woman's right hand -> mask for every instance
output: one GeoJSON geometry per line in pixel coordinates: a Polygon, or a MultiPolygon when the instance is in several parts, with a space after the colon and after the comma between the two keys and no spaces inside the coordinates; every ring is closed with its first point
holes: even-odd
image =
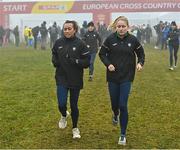
{"type": "Polygon", "coordinates": [[[111,64],[108,66],[108,70],[111,71],[115,71],[115,67],[111,64]]]}

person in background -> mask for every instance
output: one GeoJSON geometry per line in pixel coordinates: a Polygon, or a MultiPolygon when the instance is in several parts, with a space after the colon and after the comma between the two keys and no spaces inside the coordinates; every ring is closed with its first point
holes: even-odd
{"type": "Polygon", "coordinates": [[[147,26],[145,30],[146,40],[146,41],[149,45],[151,43],[150,39],[151,41],[152,34],[152,30],[149,24],[147,24],[147,26]]]}
{"type": "Polygon", "coordinates": [[[86,46],[84,42],[77,37],[76,34],[78,31],[78,26],[76,22],[67,20],[64,24],[63,27],[63,32],[64,36],[57,40],[54,45],[52,49],[52,62],[54,66],[56,69],[55,76],[57,88],[58,107],[61,114],[61,118],[59,122],[59,128],[63,129],[66,128],[67,124],[67,118],[69,114],[67,110],[67,103],[68,93],[70,93],[70,106],[71,110],[72,126],[73,124],[72,130],[73,138],[81,138],[80,131],[78,127],[77,127],[79,115],[78,102],[80,91],[83,87],[83,69],[89,67],[90,62],[90,58],[89,51],[86,46]]]}
{"type": "Polygon", "coordinates": [[[10,28],[6,28],[8,29],[5,29],[5,35],[4,40],[4,44],[7,45],[10,43],[10,36],[11,32],[12,32],[10,28]]]}
{"type": "Polygon", "coordinates": [[[28,47],[28,39],[29,33],[29,29],[26,25],[23,32],[24,34],[24,38],[26,47],[28,47]]]}
{"type": "Polygon", "coordinates": [[[127,144],[126,143],[126,131],[128,123],[128,98],[130,91],[132,82],[133,82],[135,74],[135,69],[139,70],[138,71],[142,70],[144,64],[145,58],[144,50],[142,46],[138,40],[135,36],[128,33],[129,25],[128,20],[125,16],[121,16],[116,19],[112,25],[113,31],[116,31],[115,32],[108,36],[104,43],[102,45],[99,54],[99,56],[102,62],[103,62],[107,69],[107,79],[109,92],[111,101],[111,105],[113,113],[112,122],[115,126],[119,121],[120,125],[120,135],[119,139],[118,144],[123,145],[127,144]],[[136,64],[136,55],[138,59],[136,64]]]}
{"type": "Polygon", "coordinates": [[[87,31],[87,21],[85,21],[87,20],[83,21],[82,27],[80,29],[80,35],[79,35],[81,39],[82,39],[87,31]]]}
{"type": "Polygon", "coordinates": [[[166,51],[167,47],[167,38],[169,31],[169,26],[166,21],[163,26],[162,33],[162,39],[161,46],[161,50],[165,49],[166,51]]]}
{"type": "Polygon", "coordinates": [[[169,30],[168,39],[168,44],[170,56],[169,60],[170,62],[170,66],[169,70],[175,70],[173,69],[177,67],[177,61],[178,57],[177,55],[179,47],[179,37],[180,33],[178,29],[177,30],[177,25],[175,21],[172,21],[171,24],[171,26],[169,30]],[[173,53],[174,55],[174,60],[173,57],[173,53]],[[174,67],[173,65],[174,62],[174,67]]]}
{"type": "Polygon", "coordinates": [[[83,38],[82,38],[85,42],[91,54],[91,59],[89,69],[89,81],[92,81],[93,77],[94,69],[94,63],[98,49],[101,45],[101,39],[99,34],[95,31],[95,27],[93,22],[89,22],[87,26],[88,26],[88,29],[83,38]]]}
{"type": "Polygon", "coordinates": [[[15,37],[15,43],[16,47],[19,47],[20,40],[19,33],[19,28],[17,24],[13,31],[13,33],[15,37]]]}
{"type": "Polygon", "coordinates": [[[0,47],[4,46],[3,45],[3,39],[5,34],[5,30],[4,30],[3,26],[0,26],[0,47]]]}
{"type": "Polygon", "coordinates": [[[156,25],[154,26],[155,32],[156,30],[157,38],[156,43],[154,48],[157,49],[159,49],[159,45],[161,45],[162,37],[162,31],[163,25],[163,21],[161,21],[156,25]]]}
{"type": "Polygon", "coordinates": [[[37,46],[38,36],[40,28],[39,26],[36,26],[32,28],[32,31],[34,39],[34,49],[37,49],[37,46]]]}
{"type": "Polygon", "coordinates": [[[44,22],[42,23],[40,28],[41,40],[41,48],[42,50],[46,50],[46,45],[47,41],[48,31],[46,27],[46,21],[42,21],[44,22]]]}
{"type": "Polygon", "coordinates": [[[137,29],[137,36],[136,36],[139,42],[142,43],[142,31],[140,26],[138,26],[137,29]]]}
{"type": "Polygon", "coordinates": [[[56,22],[54,22],[54,23],[51,27],[50,26],[48,30],[50,35],[50,48],[52,48],[54,44],[58,37],[58,30],[56,22]]]}
{"type": "Polygon", "coordinates": [[[33,46],[33,37],[32,28],[30,26],[28,33],[28,46],[31,47],[33,46]]]}

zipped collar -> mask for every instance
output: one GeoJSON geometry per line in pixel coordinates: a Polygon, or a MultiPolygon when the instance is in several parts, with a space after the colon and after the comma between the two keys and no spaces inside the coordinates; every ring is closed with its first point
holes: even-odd
{"type": "Polygon", "coordinates": [[[64,35],[64,39],[67,41],[73,41],[78,37],[74,36],[70,38],[66,38],[64,35]]]}
{"type": "Polygon", "coordinates": [[[120,35],[116,32],[115,31],[116,37],[118,37],[120,39],[122,39],[126,38],[129,34],[128,32],[125,34],[123,38],[120,37],[120,35]]]}

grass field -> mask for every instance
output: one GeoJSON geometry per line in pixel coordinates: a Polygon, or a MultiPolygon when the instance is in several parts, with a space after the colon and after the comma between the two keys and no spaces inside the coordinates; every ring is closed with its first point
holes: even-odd
{"type": "Polygon", "coordinates": [[[119,127],[112,126],[111,121],[111,111],[109,97],[105,77],[105,68],[97,56],[95,67],[95,77],[93,82],[88,82],[88,70],[85,71],[84,82],[84,88],[81,92],[79,102],[80,115],[79,120],[79,126],[82,138],[78,140],[73,140],[71,131],[72,127],[71,122],[71,118],[68,118],[68,127],[64,130],[58,129],[58,123],[60,116],[57,108],[56,91],[54,77],[54,69],[51,63],[51,54],[50,50],[45,51],[21,48],[9,47],[0,49],[0,149],[67,149],[118,149],[122,148],[131,149],[152,149],[156,148],[161,149],[180,149],[180,61],[178,68],[173,71],[168,71],[169,59],[169,55],[168,51],[163,51],[155,50],[150,46],[145,46],[146,58],[146,62],[143,71],[137,73],[129,99],[129,122],[127,132],[127,143],[126,147],[117,145],[119,133],[119,127]]]}

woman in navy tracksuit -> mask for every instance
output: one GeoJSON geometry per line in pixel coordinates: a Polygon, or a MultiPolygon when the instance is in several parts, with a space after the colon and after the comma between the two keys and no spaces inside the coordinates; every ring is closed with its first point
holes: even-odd
{"type": "Polygon", "coordinates": [[[173,70],[177,67],[177,57],[178,59],[177,55],[179,47],[179,37],[180,33],[178,29],[177,28],[176,22],[174,20],[171,24],[171,27],[169,31],[168,38],[168,44],[170,55],[170,61],[169,59],[170,63],[170,68],[168,69],[173,70]],[[174,67],[173,64],[173,52],[174,54],[174,67]]]}
{"type": "Polygon", "coordinates": [[[129,25],[127,18],[123,16],[119,16],[114,22],[112,26],[114,30],[114,33],[113,33],[106,39],[101,48],[99,54],[101,60],[107,68],[107,79],[108,85],[111,101],[111,105],[113,113],[113,117],[112,121],[114,125],[118,125],[118,118],[119,120],[121,129],[120,136],[118,143],[118,144],[123,145],[127,144],[126,143],[126,130],[128,122],[128,110],[127,105],[128,101],[128,97],[130,90],[131,86],[131,82],[134,80],[135,72],[135,68],[139,71],[141,70],[144,64],[145,57],[144,50],[140,43],[139,42],[136,37],[128,33],[128,29],[129,25]],[[136,56],[138,57],[137,64],[136,63],[136,56]],[[119,110],[120,112],[120,117],[119,114],[119,110]]]}
{"type": "Polygon", "coordinates": [[[100,36],[97,32],[96,30],[95,32],[95,27],[93,22],[89,22],[87,26],[88,26],[88,30],[85,34],[83,38],[83,39],[87,45],[88,48],[90,52],[91,57],[89,69],[89,81],[92,81],[94,72],[94,64],[96,56],[96,54],[98,51],[98,49],[101,45],[101,40],[100,36]]]}
{"type": "Polygon", "coordinates": [[[76,22],[74,21],[66,21],[63,26],[63,32],[64,36],[56,41],[52,49],[52,62],[56,69],[55,77],[56,81],[57,89],[57,94],[59,110],[62,116],[59,122],[59,128],[64,129],[67,125],[67,117],[69,114],[67,111],[67,102],[68,92],[70,92],[70,100],[71,114],[73,127],[72,131],[73,135],[73,138],[80,138],[80,132],[78,128],[77,127],[79,112],[78,107],[78,100],[80,92],[80,89],[84,88],[83,87],[83,69],[89,67],[90,62],[90,58],[89,51],[86,46],[84,42],[77,37],[76,36],[76,32],[78,31],[78,27],[76,22]]]}

